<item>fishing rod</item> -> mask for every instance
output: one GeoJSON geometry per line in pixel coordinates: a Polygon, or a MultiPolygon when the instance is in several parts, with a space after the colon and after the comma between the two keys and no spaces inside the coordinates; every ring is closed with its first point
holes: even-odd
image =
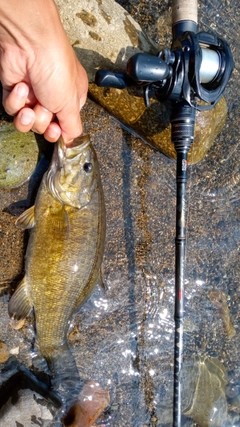
{"type": "Polygon", "coordinates": [[[172,9],[172,31],[173,39],[171,49],[166,48],[160,51],[157,56],[140,53],[135,54],[128,60],[126,73],[114,73],[107,70],[98,70],[95,81],[98,86],[118,88],[122,89],[131,86],[137,86],[142,88],[146,107],[150,106],[150,98],[154,97],[161,102],[172,100],[171,133],[171,139],[174,144],[177,156],[176,179],[177,192],[176,201],[176,227],[175,250],[175,315],[174,373],[173,412],[173,427],[181,427],[182,403],[182,387],[183,339],[184,299],[184,290],[186,255],[186,195],[188,154],[194,139],[194,133],[196,110],[209,110],[219,101],[231,75],[234,65],[231,50],[226,41],[208,32],[197,32],[197,0],[173,0],[172,9]],[[201,106],[198,101],[204,101],[201,106]]]}

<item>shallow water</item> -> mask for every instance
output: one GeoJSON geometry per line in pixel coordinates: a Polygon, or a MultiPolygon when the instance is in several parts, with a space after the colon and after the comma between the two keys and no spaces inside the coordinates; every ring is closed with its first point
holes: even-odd
{"type": "MultiPolygon", "coordinates": [[[[73,320],[69,340],[82,380],[97,380],[104,388],[110,390],[111,402],[109,408],[99,419],[99,425],[114,427],[150,427],[171,425],[172,380],[173,362],[174,322],[175,184],[175,163],[171,161],[122,129],[116,121],[89,100],[82,113],[85,131],[90,133],[99,158],[107,208],[107,236],[104,263],[104,281],[107,288],[105,292],[98,287],[73,320]]],[[[194,367],[194,374],[186,375],[184,383],[189,385],[191,400],[196,399],[196,384],[191,382],[198,371],[194,357],[213,357],[223,363],[226,373],[229,424],[217,424],[213,419],[212,426],[234,426],[238,423],[229,419],[239,418],[240,408],[239,313],[239,197],[240,193],[239,172],[239,129],[240,105],[238,96],[239,88],[239,64],[240,46],[238,31],[240,21],[238,1],[199,1],[199,28],[205,29],[211,28],[230,42],[234,57],[236,68],[225,92],[229,111],[225,127],[202,162],[189,168],[188,193],[187,259],[185,291],[185,315],[184,358],[186,366],[194,367]],[[222,291],[225,298],[220,309],[212,298],[214,290],[222,291]],[[226,325],[227,318],[237,333],[230,337],[226,325]]],[[[28,361],[34,332],[28,324],[19,332],[10,328],[7,310],[9,291],[8,284],[15,285],[21,272],[26,238],[14,225],[15,216],[29,205],[28,183],[18,189],[0,191],[0,234],[1,244],[0,263],[1,269],[0,282],[4,282],[6,289],[1,298],[1,317],[0,340],[7,343],[9,350],[18,354],[19,360],[28,361]]],[[[150,34],[157,41],[157,20],[160,14],[168,16],[169,2],[139,1],[121,2],[150,34]]],[[[31,400],[32,424],[23,423],[24,427],[39,425],[47,414],[42,410],[36,415],[34,401],[23,394],[27,406],[31,400]]],[[[198,390],[202,397],[210,395],[210,387],[206,380],[204,389],[198,390]]],[[[196,425],[192,419],[185,417],[183,425],[190,426],[196,425]]],[[[16,414],[15,420],[21,423],[21,409],[16,414]]],[[[15,426],[20,424],[7,424],[0,419],[0,426],[15,426]]],[[[171,36],[170,27],[166,35],[166,44],[171,36]]],[[[188,392],[184,392],[184,398],[188,399],[188,392]]],[[[11,411],[19,409],[17,403],[11,411]]]]}

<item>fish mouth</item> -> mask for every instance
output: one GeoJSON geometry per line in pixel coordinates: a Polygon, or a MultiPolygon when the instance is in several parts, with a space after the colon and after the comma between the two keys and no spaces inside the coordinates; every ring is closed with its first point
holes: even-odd
{"type": "Polygon", "coordinates": [[[56,143],[52,159],[51,165],[46,175],[45,181],[48,189],[55,198],[61,202],[59,203],[64,203],[61,195],[62,189],[57,177],[61,174],[61,170],[67,166],[74,167],[77,165],[82,154],[88,148],[90,144],[90,135],[81,135],[73,140],[70,146],[66,146],[64,141],[62,137],[59,138],[58,143],[56,143]]]}
{"type": "Polygon", "coordinates": [[[58,148],[59,147],[58,153],[59,155],[59,159],[63,160],[63,156],[67,159],[72,159],[78,155],[88,147],[90,143],[90,139],[89,135],[81,135],[73,140],[69,146],[66,146],[64,141],[62,137],[61,138],[60,136],[58,148]]]}

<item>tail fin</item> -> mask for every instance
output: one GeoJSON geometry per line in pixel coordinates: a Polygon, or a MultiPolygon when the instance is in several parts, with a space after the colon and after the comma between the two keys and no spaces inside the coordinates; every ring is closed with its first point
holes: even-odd
{"type": "Polygon", "coordinates": [[[80,392],[84,384],[80,379],[78,370],[73,356],[67,343],[65,343],[52,352],[50,356],[45,356],[49,367],[52,373],[52,382],[53,390],[60,395],[64,405],[63,412],[66,412],[78,400],[80,392]]]}

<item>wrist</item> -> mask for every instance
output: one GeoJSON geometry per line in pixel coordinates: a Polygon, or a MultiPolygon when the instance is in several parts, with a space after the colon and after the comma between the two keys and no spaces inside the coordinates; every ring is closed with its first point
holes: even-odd
{"type": "Polygon", "coordinates": [[[52,0],[0,0],[0,44],[3,49],[7,46],[13,45],[28,53],[33,49],[46,48],[52,40],[57,38],[61,44],[61,38],[67,37],[61,23],[58,11],[54,1],[52,0]]]}

